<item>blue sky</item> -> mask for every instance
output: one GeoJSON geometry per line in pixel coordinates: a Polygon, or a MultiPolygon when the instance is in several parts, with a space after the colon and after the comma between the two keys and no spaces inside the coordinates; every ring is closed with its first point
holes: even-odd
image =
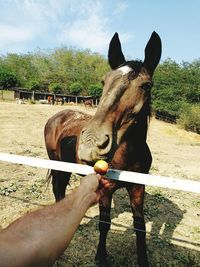
{"type": "Polygon", "coordinates": [[[106,56],[109,42],[115,32],[119,32],[124,54],[130,59],[143,59],[145,46],[151,34],[154,30],[159,34],[162,40],[163,47],[162,60],[170,58],[179,63],[183,61],[191,62],[196,59],[200,58],[200,0],[134,0],[0,0],[0,54],[13,53],[22,53],[33,52],[37,48],[46,49],[50,49],[63,46],[74,47],[78,49],[82,49],[89,48],[92,52],[97,52],[106,56]]]}

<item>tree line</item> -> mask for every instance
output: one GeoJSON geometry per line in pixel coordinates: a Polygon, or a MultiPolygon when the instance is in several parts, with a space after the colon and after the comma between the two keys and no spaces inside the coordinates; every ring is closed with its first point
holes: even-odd
{"type": "Polygon", "coordinates": [[[58,49],[48,50],[39,50],[33,53],[23,54],[9,54],[0,57],[0,86],[7,88],[14,85],[23,87],[33,91],[37,90],[40,91],[68,94],[81,95],[91,95],[91,94],[100,96],[102,92],[102,87],[101,83],[102,77],[109,69],[108,65],[105,59],[102,55],[95,53],[91,53],[90,50],[76,50],[72,48],[63,47],[58,49]]]}
{"type": "MultiPolygon", "coordinates": [[[[47,91],[57,93],[80,95],[90,95],[94,97],[99,97],[102,92],[102,78],[106,72],[110,70],[106,58],[97,53],[93,53],[89,50],[77,50],[73,48],[64,47],[51,50],[38,50],[33,53],[23,54],[8,54],[4,56],[0,56],[0,87],[7,88],[14,86],[19,86],[27,88],[32,91],[47,91]]],[[[200,132],[200,59],[195,60],[191,63],[187,62],[177,63],[171,59],[167,59],[159,64],[154,75],[154,85],[152,89],[152,105],[153,111],[158,112],[163,115],[173,117],[187,129],[200,132]]]]}
{"type": "Polygon", "coordinates": [[[152,89],[152,106],[154,111],[158,112],[164,116],[173,118],[186,129],[194,131],[200,134],[200,59],[194,61],[190,63],[186,62],[179,64],[174,61],[170,59],[167,59],[158,66],[155,73],[154,78],[154,85],[152,89]]]}

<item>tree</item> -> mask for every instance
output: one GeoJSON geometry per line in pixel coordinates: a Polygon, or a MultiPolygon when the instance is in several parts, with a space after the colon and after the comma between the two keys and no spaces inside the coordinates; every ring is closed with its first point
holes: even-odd
{"type": "Polygon", "coordinates": [[[79,82],[82,86],[81,92],[78,94],[84,95],[88,95],[87,89],[90,84],[96,84],[101,81],[103,76],[110,68],[106,60],[101,54],[93,53],[89,50],[77,50],[73,48],[63,47],[50,50],[46,49],[46,50],[37,49],[34,53],[20,54],[11,53],[4,56],[0,56],[0,67],[7,71],[11,72],[16,75],[17,79],[20,81],[20,85],[29,88],[32,80],[40,84],[40,90],[47,91],[51,83],[57,83],[61,85],[64,93],[70,93],[67,89],[72,83],[79,82]]]}
{"type": "Polygon", "coordinates": [[[154,79],[154,85],[152,89],[152,102],[153,110],[163,116],[171,118],[172,117],[174,118],[186,128],[184,129],[189,129],[198,132],[200,131],[199,122],[199,118],[198,114],[199,110],[200,92],[200,60],[193,61],[192,63],[184,62],[181,65],[169,59],[159,65],[155,72],[154,79]]]}
{"type": "Polygon", "coordinates": [[[99,98],[102,94],[102,90],[103,90],[102,86],[101,86],[98,84],[91,84],[88,88],[88,94],[92,96],[92,97],[99,98]]]}
{"type": "Polygon", "coordinates": [[[20,54],[10,53],[5,57],[3,58],[3,62],[4,68],[15,74],[17,78],[20,82],[20,85],[24,87],[28,87],[30,83],[30,80],[37,80],[38,75],[37,70],[34,66],[33,63],[33,59],[34,55],[30,54],[20,54]]]}
{"type": "Polygon", "coordinates": [[[170,59],[167,59],[161,64],[157,67],[154,77],[154,85],[152,89],[152,104],[154,111],[158,111],[166,116],[173,116],[178,117],[181,110],[186,100],[186,83],[184,78],[186,78],[183,74],[183,70],[181,66],[175,62],[170,59]]]}
{"type": "Polygon", "coordinates": [[[61,85],[58,83],[51,83],[49,86],[49,91],[54,93],[57,94],[61,93],[62,89],[61,85]]]}
{"type": "Polygon", "coordinates": [[[199,134],[200,134],[200,106],[196,104],[197,105],[192,105],[188,104],[186,108],[183,111],[182,109],[182,113],[181,113],[178,121],[179,123],[184,129],[196,132],[199,134]]]}
{"type": "Polygon", "coordinates": [[[0,85],[3,89],[7,89],[15,86],[18,84],[18,80],[15,74],[13,74],[13,73],[2,70],[0,70],[0,85]]]}
{"type": "Polygon", "coordinates": [[[186,101],[190,103],[197,104],[200,102],[200,60],[196,60],[191,63],[183,62],[182,64],[182,68],[183,78],[185,86],[185,91],[186,101]]]}
{"type": "Polygon", "coordinates": [[[39,82],[35,81],[30,81],[29,88],[31,91],[35,91],[40,90],[41,87],[39,82]]]}
{"type": "Polygon", "coordinates": [[[72,83],[69,88],[70,94],[74,95],[78,95],[82,90],[82,86],[81,83],[77,82],[73,83],[72,83]]]}

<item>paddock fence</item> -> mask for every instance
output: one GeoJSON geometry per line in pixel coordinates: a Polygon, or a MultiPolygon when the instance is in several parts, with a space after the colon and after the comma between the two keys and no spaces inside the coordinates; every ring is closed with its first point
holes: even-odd
{"type": "MultiPolygon", "coordinates": [[[[192,180],[187,180],[171,177],[162,176],[147,174],[126,171],[113,169],[110,169],[105,176],[106,178],[126,182],[141,184],[152,186],[160,187],[170,189],[181,190],[196,193],[200,193],[200,182],[192,180]]],[[[17,155],[6,153],[0,153],[0,160],[12,163],[29,165],[30,166],[49,169],[53,169],[58,171],[62,171],[80,174],[87,175],[94,172],[93,167],[86,165],[79,164],[52,160],[17,155]]]]}
{"type": "MultiPolygon", "coordinates": [[[[200,193],[200,182],[192,180],[187,180],[178,178],[162,176],[148,174],[136,173],[127,171],[123,171],[114,169],[110,169],[105,176],[109,179],[133,183],[143,184],[151,186],[183,191],[198,194],[200,193]]],[[[85,175],[89,174],[94,173],[94,169],[90,166],[73,163],[65,162],[43,159],[42,158],[30,157],[0,152],[0,161],[7,162],[13,164],[27,165],[33,167],[48,169],[52,169],[60,171],[70,172],[85,175]]],[[[100,221],[99,219],[91,217],[92,216],[85,215],[84,218],[87,221],[94,221],[98,229],[98,223],[101,222],[107,224],[113,225],[114,227],[118,227],[125,230],[130,232],[135,235],[133,231],[141,231],[152,237],[160,240],[164,240],[160,234],[139,229],[133,227],[131,228],[127,226],[120,223],[112,222],[100,221]]],[[[171,236],[170,240],[180,245],[189,244],[199,251],[200,251],[200,242],[196,241],[190,241],[187,239],[177,238],[171,236]]],[[[112,232],[118,232],[122,230],[113,229],[112,232]]],[[[168,238],[166,241],[169,242],[168,238]]]]}

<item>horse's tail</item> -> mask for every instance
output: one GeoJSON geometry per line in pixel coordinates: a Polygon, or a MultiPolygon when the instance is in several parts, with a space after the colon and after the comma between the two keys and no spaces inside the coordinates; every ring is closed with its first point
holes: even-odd
{"type": "Polygon", "coordinates": [[[46,185],[47,183],[46,188],[47,191],[47,187],[48,189],[50,182],[51,184],[52,178],[52,170],[50,169],[48,169],[46,176],[46,185]]]}

